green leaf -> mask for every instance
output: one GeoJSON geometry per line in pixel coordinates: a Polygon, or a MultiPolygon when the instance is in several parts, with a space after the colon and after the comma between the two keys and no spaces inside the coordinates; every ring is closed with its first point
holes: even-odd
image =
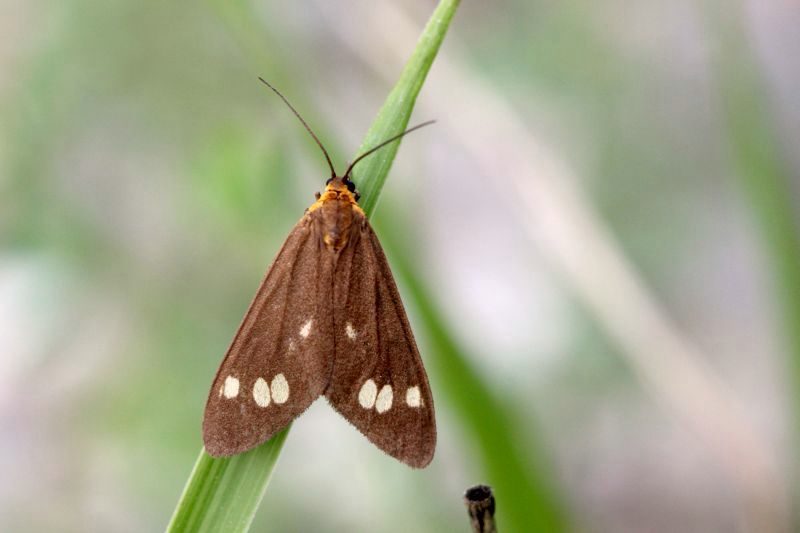
{"type": "Polygon", "coordinates": [[[249,527],[264,493],[290,428],[289,425],[264,444],[252,450],[232,457],[216,458],[211,457],[202,449],[173,516],[167,528],[169,532],[234,531],[246,531],[249,527]]]}
{"type": "MultiPolygon", "coordinates": [[[[363,153],[387,139],[404,131],[407,127],[416,99],[458,5],[459,0],[442,0],[429,20],[412,55],[408,61],[397,84],[391,92],[366,135],[358,153],[363,153]]],[[[372,213],[398,149],[400,140],[383,148],[359,163],[354,169],[352,175],[361,195],[359,204],[368,215],[372,213]]]]}
{"type": "MultiPolygon", "coordinates": [[[[213,458],[202,450],[167,529],[169,532],[200,531],[223,531],[234,532],[245,531],[249,528],[266,488],[289,430],[288,426],[264,444],[251,451],[228,458],[213,458]]],[[[443,0],[436,8],[398,82],[387,98],[362,145],[368,148],[404,130],[411,114],[416,98],[434,59],[458,5],[458,0],[443,0]]],[[[354,175],[362,195],[360,205],[368,215],[372,214],[400,143],[393,143],[360,163],[354,175]]]]}

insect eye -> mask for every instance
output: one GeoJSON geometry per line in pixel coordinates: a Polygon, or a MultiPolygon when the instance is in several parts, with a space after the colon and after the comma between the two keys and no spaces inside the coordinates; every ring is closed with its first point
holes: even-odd
{"type": "Polygon", "coordinates": [[[351,193],[354,193],[356,189],[355,185],[352,181],[348,181],[347,180],[346,185],[348,189],[351,193]]]}

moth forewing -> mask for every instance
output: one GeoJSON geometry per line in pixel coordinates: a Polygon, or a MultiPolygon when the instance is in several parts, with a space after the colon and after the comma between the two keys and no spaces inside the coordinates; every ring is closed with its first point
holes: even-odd
{"type": "Polygon", "coordinates": [[[327,385],[333,359],[329,348],[332,331],[331,304],[326,279],[330,280],[334,265],[331,257],[319,253],[319,229],[311,213],[303,217],[291,232],[266,274],[217,373],[208,397],[203,425],[205,449],[213,456],[231,455],[248,450],[268,439],[306,409],[324,390],[327,385]]]}
{"type": "Polygon", "coordinates": [[[358,221],[358,231],[338,261],[334,277],[335,354],[333,374],[326,396],[334,407],[373,443],[390,455],[414,467],[424,467],[432,460],[436,439],[435,420],[429,384],[397,289],[387,262],[377,238],[364,217],[358,221]]]}

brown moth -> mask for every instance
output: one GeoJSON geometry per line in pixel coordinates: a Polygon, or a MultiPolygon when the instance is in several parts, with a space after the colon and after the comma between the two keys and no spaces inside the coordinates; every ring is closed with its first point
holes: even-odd
{"type": "Polygon", "coordinates": [[[266,274],[214,378],[205,409],[202,434],[207,452],[213,456],[227,456],[244,452],[264,442],[307,409],[314,400],[323,394],[332,406],[380,449],[412,467],[422,468],[432,460],[436,441],[435,417],[429,383],[395,282],[377,237],[358,203],[359,195],[350,177],[353,166],[366,156],[407,133],[430,123],[423,123],[376,146],[357,158],[342,176],[337,175],[325,148],[302,118],[281,93],[262,79],[292,110],[322,149],[332,173],[326,188],[291,231],[266,274]]]}

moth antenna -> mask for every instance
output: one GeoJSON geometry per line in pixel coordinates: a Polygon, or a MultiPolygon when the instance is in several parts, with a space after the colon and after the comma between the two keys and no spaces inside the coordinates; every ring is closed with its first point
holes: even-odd
{"type": "Polygon", "coordinates": [[[278,95],[291,110],[300,121],[315,141],[322,151],[330,168],[332,177],[336,177],[336,172],[328,153],[322,143],[299,113],[292,105],[284,95],[262,77],[258,79],[278,95]]]}
{"type": "Polygon", "coordinates": [[[348,180],[353,167],[361,160],[383,147],[413,131],[432,124],[436,122],[435,120],[429,120],[406,130],[405,131],[386,140],[357,157],[348,167],[343,176],[348,180]]]}

